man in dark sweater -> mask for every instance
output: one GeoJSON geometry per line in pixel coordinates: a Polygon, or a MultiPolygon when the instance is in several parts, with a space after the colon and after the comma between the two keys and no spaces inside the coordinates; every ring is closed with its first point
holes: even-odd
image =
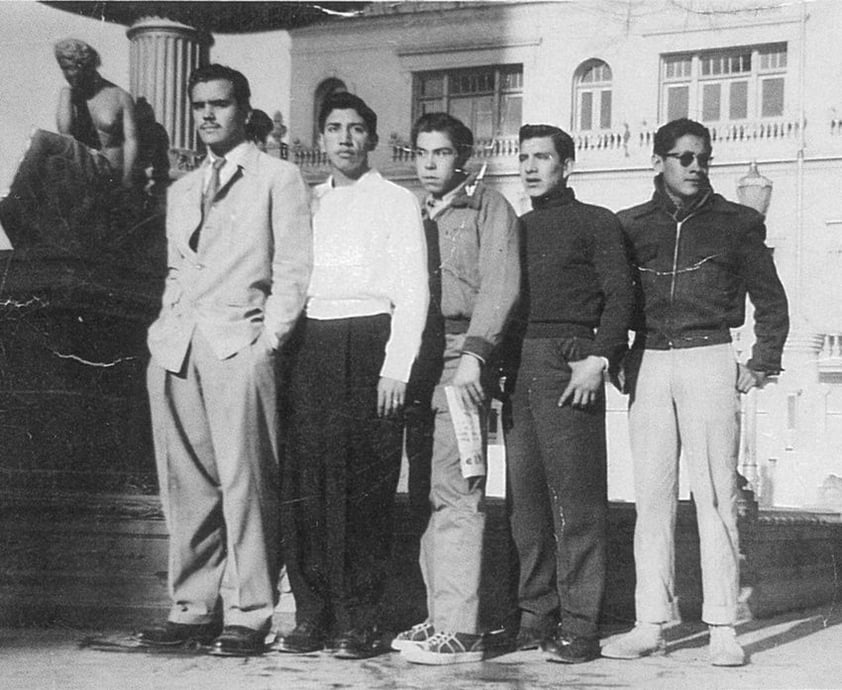
{"type": "Polygon", "coordinates": [[[520,562],[518,601],[521,615],[518,649],[541,646],[550,660],[576,664],[599,657],[598,620],[604,591],[607,501],[604,375],[625,350],[633,302],[632,280],[619,222],[609,210],[579,202],[566,183],[574,162],[574,141],[559,128],[547,125],[524,125],[520,131],[520,176],[534,208],[523,217],[525,296],[521,322],[520,364],[512,394],[512,427],[508,436],[508,453],[512,531],[520,562]]]}

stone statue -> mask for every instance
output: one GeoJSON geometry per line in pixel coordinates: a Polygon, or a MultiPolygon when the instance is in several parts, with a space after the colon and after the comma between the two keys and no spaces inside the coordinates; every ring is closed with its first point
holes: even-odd
{"type": "Polygon", "coordinates": [[[135,171],[138,147],[133,100],[127,92],[99,75],[100,57],[96,50],[81,40],[69,38],[54,44],[55,57],[67,83],[60,92],[56,118],[58,134],[36,129],[13,181],[8,195],[0,201],[0,224],[15,249],[31,246],[48,246],[73,254],[82,249],[93,249],[110,240],[113,225],[123,223],[139,200],[135,171]]]}

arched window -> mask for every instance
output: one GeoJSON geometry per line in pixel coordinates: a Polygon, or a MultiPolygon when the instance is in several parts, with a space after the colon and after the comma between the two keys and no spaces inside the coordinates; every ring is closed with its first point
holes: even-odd
{"type": "Polygon", "coordinates": [[[322,104],[327,97],[335,93],[346,92],[347,88],[344,82],[340,79],[331,77],[321,82],[316,89],[314,99],[313,122],[313,146],[317,145],[319,136],[318,117],[322,104]]]}
{"type": "Polygon", "coordinates": [[[573,130],[590,131],[610,128],[612,115],[612,72],[608,64],[598,59],[592,59],[582,64],[576,72],[574,79],[574,93],[575,101],[573,130]]]}

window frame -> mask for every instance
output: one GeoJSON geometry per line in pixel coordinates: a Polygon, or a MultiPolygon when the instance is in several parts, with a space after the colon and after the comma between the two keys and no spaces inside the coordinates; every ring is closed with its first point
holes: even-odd
{"type": "Polygon", "coordinates": [[[413,122],[424,113],[438,111],[451,112],[453,103],[460,101],[472,104],[471,122],[460,117],[472,131],[476,139],[491,139],[502,137],[517,136],[517,130],[522,123],[522,107],[524,92],[524,72],[522,63],[496,64],[412,72],[413,81],[412,116],[413,122]],[[518,96],[520,103],[520,115],[519,122],[513,131],[505,132],[501,129],[505,122],[504,104],[509,96],[518,96]],[[477,110],[476,105],[480,98],[491,96],[491,134],[487,135],[476,127],[477,110]],[[492,80],[490,88],[464,91],[457,90],[456,81],[462,78],[481,80],[491,76],[492,80]],[[441,78],[441,91],[432,95],[425,95],[423,91],[425,83],[439,77],[441,78]],[[507,75],[515,75],[515,86],[505,84],[507,75]]]}
{"type": "Polygon", "coordinates": [[[662,122],[681,117],[688,117],[709,126],[745,123],[751,121],[783,118],[786,112],[786,81],[788,61],[788,42],[770,43],[705,50],[661,54],[659,78],[659,111],[662,122]],[[705,71],[706,62],[720,61],[719,70],[705,71]],[[718,87],[719,93],[716,102],[717,116],[712,113],[714,87],[718,87]],[[766,84],[781,82],[778,87],[770,87],[769,98],[764,98],[766,84]],[[735,87],[745,84],[743,96],[738,99],[735,87]],[[764,110],[770,102],[776,107],[771,112],[764,110]],[[680,96],[685,103],[675,103],[674,99],[680,96]]]}
{"type": "Polygon", "coordinates": [[[573,103],[571,129],[578,132],[603,132],[611,130],[613,122],[613,70],[607,62],[598,58],[593,58],[584,62],[579,66],[574,74],[573,93],[573,103]],[[585,96],[590,96],[590,118],[589,126],[583,127],[584,106],[585,96]],[[597,68],[601,69],[603,73],[602,78],[591,81],[585,81],[585,77],[597,68]],[[605,122],[606,98],[607,96],[607,123],[605,122]],[[606,79],[604,74],[606,70],[608,74],[606,79]]]}

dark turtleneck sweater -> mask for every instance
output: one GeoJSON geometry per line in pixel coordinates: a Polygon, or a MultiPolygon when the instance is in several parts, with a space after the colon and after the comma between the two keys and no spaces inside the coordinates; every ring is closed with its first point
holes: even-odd
{"type": "Polygon", "coordinates": [[[572,189],[562,188],[532,200],[533,210],[523,216],[525,265],[525,307],[528,311],[525,327],[525,338],[582,338],[575,352],[582,357],[593,355],[605,357],[614,364],[627,346],[627,331],[634,303],[631,272],[626,255],[621,227],[615,215],[607,209],[577,201],[572,189]]]}

